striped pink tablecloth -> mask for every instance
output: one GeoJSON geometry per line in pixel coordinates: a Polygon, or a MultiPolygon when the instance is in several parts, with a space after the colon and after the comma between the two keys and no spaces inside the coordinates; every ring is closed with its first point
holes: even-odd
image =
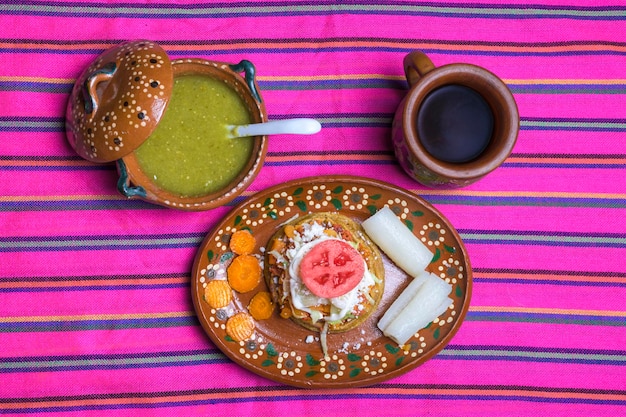
{"type": "Polygon", "coordinates": [[[2,1],[0,17],[0,413],[33,415],[286,416],[487,416],[618,416],[626,413],[626,7],[623,1],[609,0],[593,6],[582,0],[460,0],[453,2],[399,0],[301,1],[168,2],[75,0],[61,1],[2,1]],[[195,317],[190,292],[191,264],[202,239],[233,206],[256,192],[293,178],[345,174],[384,180],[411,191],[429,201],[448,218],[464,238],[474,269],[474,291],[467,319],[449,345],[433,359],[402,376],[367,388],[336,390],[304,390],[276,384],[236,366],[211,343],[195,317]],[[248,191],[229,206],[198,213],[181,212],[123,198],[117,192],[114,164],[97,165],[78,158],[67,143],[64,131],[65,106],[75,78],[100,52],[123,41],[140,38],[155,40],[174,58],[199,57],[234,63],[246,58],[254,63],[270,118],[315,117],[323,123],[322,133],[310,138],[271,136],[266,164],[248,191]],[[390,144],[391,117],[407,88],[402,69],[403,55],[417,48],[427,53],[436,65],[462,61],[486,67],[504,80],[515,96],[521,116],[521,131],[514,152],[501,168],[469,188],[449,191],[428,190],[408,178],[395,161],[390,144]]]}

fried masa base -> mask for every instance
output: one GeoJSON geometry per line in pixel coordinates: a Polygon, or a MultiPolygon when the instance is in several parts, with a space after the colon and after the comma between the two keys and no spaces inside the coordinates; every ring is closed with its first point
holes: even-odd
{"type": "MultiPolygon", "coordinates": [[[[266,247],[264,267],[264,277],[271,294],[281,311],[290,310],[290,319],[302,327],[314,331],[321,331],[325,324],[324,320],[313,323],[308,313],[294,307],[290,302],[289,285],[282,285],[285,281],[289,282],[290,278],[288,269],[283,268],[270,252],[277,250],[282,254],[292,245],[290,238],[286,235],[286,226],[293,226],[295,230],[302,231],[304,224],[311,224],[315,222],[323,226],[330,234],[337,233],[338,237],[350,242],[356,243],[357,249],[365,261],[369,271],[378,278],[377,282],[369,288],[369,295],[374,302],[373,303],[365,297],[360,298],[359,303],[363,308],[354,310],[353,314],[338,322],[329,323],[328,333],[337,333],[350,330],[360,325],[375,311],[383,295],[385,274],[382,256],[378,248],[365,233],[360,224],[341,214],[329,212],[311,214],[297,218],[286,224],[272,236],[266,247]]],[[[330,305],[319,305],[311,308],[317,309],[327,315],[329,312],[330,305]]]]}

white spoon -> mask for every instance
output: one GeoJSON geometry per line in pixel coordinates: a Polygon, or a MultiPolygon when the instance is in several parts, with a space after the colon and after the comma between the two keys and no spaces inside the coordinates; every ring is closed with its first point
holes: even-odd
{"type": "Polygon", "coordinates": [[[265,135],[284,134],[313,134],[318,133],[321,129],[321,125],[316,119],[302,118],[295,118],[293,119],[278,120],[252,124],[235,126],[231,125],[227,126],[229,133],[229,137],[235,138],[265,135]]]}

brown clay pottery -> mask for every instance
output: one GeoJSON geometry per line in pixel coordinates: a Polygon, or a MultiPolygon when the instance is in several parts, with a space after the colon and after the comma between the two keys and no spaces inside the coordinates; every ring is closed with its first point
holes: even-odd
{"type": "Polygon", "coordinates": [[[201,325],[215,345],[237,364],[261,376],[289,385],[312,388],[344,388],[376,384],[401,375],[415,368],[442,350],[460,327],[469,308],[472,288],[472,272],[467,252],[458,233],[446,218],[427,202],[414,194],[390,184],[360,177],[330,176],[299,179],[264,190],[236,206],[206,237],[197,253],[192,273],[192,297],[201,325]],[[269,290],[263,279],[253,290],[242,293],[228,287],[228,268],[237,256],[229,247],[232,234],[247,229],[257,241],[251,255],[262,259],[272,235],[290,220],[311,213],[332,212],[344,215],[359,223],[371,216],[386,205],[434,254],[426,269],[452,285],[453,304],[439,317],[412,337],[402,346],[382,334],[376,324],[386,310],[412,279],[384,255],[384,292],[376,311],[357,327],[342,333],[328,333],[327,352],[323,351],[320,334],[282,317],[277,307],[269,318],[255,320],[252,332],[241,340],[234,340],[228,333],[229,318],[247,316],[251,299],[257,294],[269,290]],[[226,302],[212,306],[204,292],[218,282],[227,288],[226,302]]]}
{"type": "MultiPolygon", "coordinates": [[[[248,123],[260,123],[268,120],[255,78],[254,66],[247,60],[235,65],[200,59],[183,59],[172,61],[160,46],[150,41],[140,40],[125,43],[107,50],[94,61],[76,80],[67,108],[66,127],[68,141],[80,156],[90,161],[102,163],[116,161],[119,174],[118,189],[125,197],[142,199],[152,203],[184,210],[205,210],[221,206],[234,198],[247,188],[261,169],[267,148],[267,136],[238,139],[250,141],[245,152],[239,155],[238,170],[221,179],[222,185],[189,193],[162,181],[156,173],[146,172],[148,165],[137,157],[140,148],[158,135],[164,136],[177,147],[182,139],[168,133],[159,133],[159,123],[175,112],[173,104],[185,102],[182,92],[177,97],[178,83],[190,77],[200,77],[200,81],[217,82],[240,101],[248,123]]],[[[187,164],[183,150],[177,148],[176,153],[167,146],[162,149],[162,161],[157,160],[153,165],[166,164],[174,174],[187,170],[196,173],[195,167],[187,164]]],[[[201,168],[219,156],[223,157],[228,150],[218,151],[209,147],[192,152],[201,168]]],[[[202,119],[212,116],[211,111],[203,111],[203,102],[190,104],[202,119]]],[[[198,137],[206,136],[205,128],[200,122],[190,121],[199,126],[195,133],[198,137]]],[[[214,98],[206,98],[207,103],[217,100],[221,97],[218,93],[214,98]]],[[[177,107],[178,114],[187,112],[177,107]]],[[[184,176],[180,184],[186,185],[184,176]]]]}
{"type": "Polygon", "coordinates": [[[501,165],[513,150],[519,132],[519,118],[517,106],[512,94],[504,82],[486,69],[470,64],[449,64],[438,67],[421,51],[413,51],[404,58],[405,73],[410,89],[396,111],[392,128],[392,139],[395,155],[406,173],[415,180],[431,188],[457,188],[467,186],[481,179],[501,165]],[[454,155],[461,156],[484,140],[488,144],[477,154],[460,161],[446,158],[454,155]],[[464,94],[446,102],[443,95],[436,99],[434,95],[443,93],[444,89],[462,89],[464,94]],[[431,111],[427,114],[432,99],[439,101],[438,107],[430,107],[431,111]],[[481,139],[480,132],[488,127],[489,131],[481,139]],[[485,112],[479,112],[480,102],[484,102],[485,112]],[[440,155],[431,151],[438,146],[440,155]],[[479,100],[469,98],[473,95],[479,100]]]}

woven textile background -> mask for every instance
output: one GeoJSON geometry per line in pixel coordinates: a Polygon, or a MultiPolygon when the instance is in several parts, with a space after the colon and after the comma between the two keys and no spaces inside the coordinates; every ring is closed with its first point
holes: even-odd
{"type": "Polygon", "coordinates": [[[523,416],[615,416],[626,415],[626,5],[621,1],[586,2],[582,0],[458,0],[454,2],[402,0],[173,2],[86,0],[59,1],[0,1],[0,413],[33,415],[234,416],[523,416]],[[437,207],[461,233],[474,267],[474,291],[467,319],[449,345],[430,361],[400,377],[366,388],[340,390],[303,390],[275,384],[234,365],[209,340],[196,320],[190,293],[190,269],[201,240],[232,207],[258,191],[297,177],[348,174],[383,180],[412,191],[437,207]],[[104,50],[132,38],[157,41],[173,58],[197,57],[235,63],[246,58],[254,63],[270,119],[313,116],[324,125],[315,137],[271,136],[266,164],[250,188],[229,206],[198,213],[182,212],[123,198],[117,191],[115,164],[94,164],[78,158],[64,138],[65,108],[75,77],[104,50]],[[397,165],[390,144],[391,118],[407,89],[402,67],[402,58],[414,48],[426,52],[436,65],[462,61],[483,66],[501,77],[515,95],[522,125],[514,152],[502,167],[469,188],[447,191],[430,190],[412,181],[397,165]]]}

